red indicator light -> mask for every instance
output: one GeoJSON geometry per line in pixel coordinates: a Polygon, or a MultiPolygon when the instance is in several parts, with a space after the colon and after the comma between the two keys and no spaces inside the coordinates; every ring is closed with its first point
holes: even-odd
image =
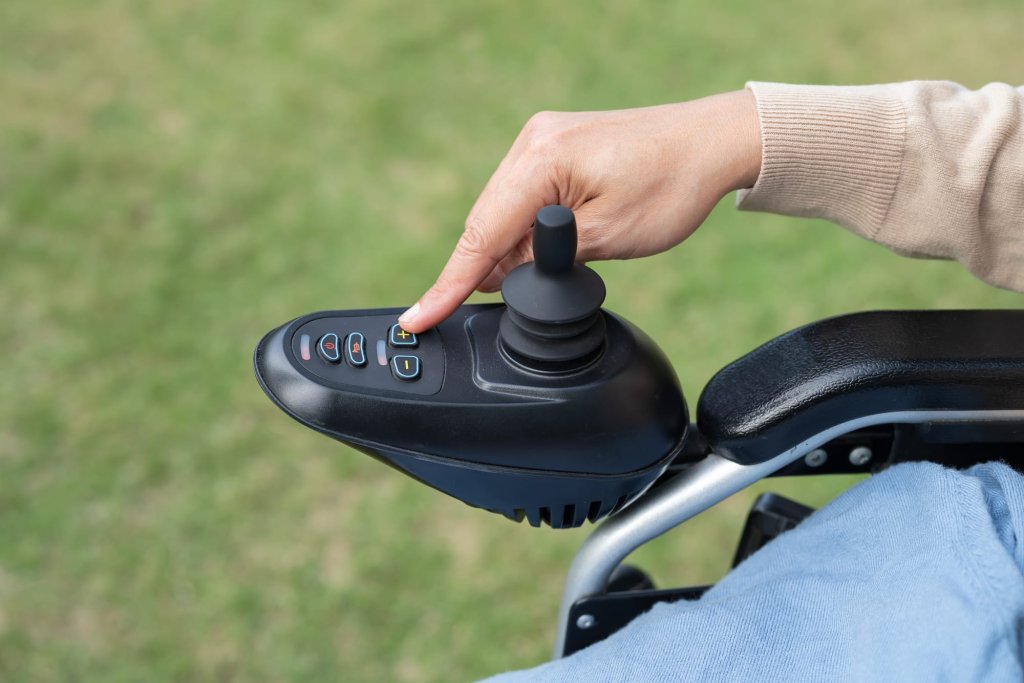
{"type": "Polygon", "coordinates": [[[302,360],[307,361],[311,359],[310,350],[310,338],[308,334],[303,334],[300,338],[300,351],[302,360]]]}

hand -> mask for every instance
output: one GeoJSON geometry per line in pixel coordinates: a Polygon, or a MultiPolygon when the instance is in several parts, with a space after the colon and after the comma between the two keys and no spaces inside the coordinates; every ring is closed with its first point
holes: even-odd
{"type": "Polygon", "coordinates": [[[419,333],[443,321],[475,290],[496,291],[507,273],[517,266],[532,260],[531,227],[536,211],[551,203],[572,208],[578,221],[578,261],[634,258],[665,251],[693,234],[719,200],[730,191],[753,185],[760,171],[761,143],[754,95],[744,90],[682,103],[619,111],[574,113],[544,112],[532,116],[491,178],[469,214],[464,231],[437,282],[399,319],[403,329],[419,333]]]}

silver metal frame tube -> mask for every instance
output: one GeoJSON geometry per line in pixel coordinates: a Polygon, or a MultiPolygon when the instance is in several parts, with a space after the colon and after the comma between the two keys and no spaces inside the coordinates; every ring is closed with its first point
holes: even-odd
{"type": "Polygon", "coordinates": [[[561,657],[565,646],[570,608],[581,598],[603,592],[613,571],[634,550],[753,483],[779,470],[833,439],[861,428],[883,424],[915,424],[930,422],[1024,421],[1024,410],[1002,411],[899,411],[863,417],[830,428],[767,461],[752,465],[741,465],[716,454],[709,455],[604,522],[586,539],[574,559],[565,580],[560,606],[553,654],[556,659],[561,657]]]}

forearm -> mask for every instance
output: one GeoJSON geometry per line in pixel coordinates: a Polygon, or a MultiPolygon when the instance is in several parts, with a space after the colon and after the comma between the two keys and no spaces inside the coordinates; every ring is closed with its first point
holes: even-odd
{"type": "Polygon", "coordinates": [[[910,82],[875,86],[799,86],[757,83],[749,84],[757,99],[763,149],[761,171],[754,188],[739,193],[739,208],[829,219],[899,252],[912,255],[957,259],[984,281],[1024,292],[1024,90],[996,83],[974,92],[946,82],[910,82]]]}

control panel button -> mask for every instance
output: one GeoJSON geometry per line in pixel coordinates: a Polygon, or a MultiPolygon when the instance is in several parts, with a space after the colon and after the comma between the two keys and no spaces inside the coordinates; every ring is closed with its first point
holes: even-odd
{"type": "Polygon", "coordinates": [[[358,332],[353,332],[346,338],[346,356],[349,364],[355,367],[362,367],[366,365],[365,340],[363,335],[358,332]]]}
{"type": "Polygon", "coordinates": [[[420,377],[421,365],[419,357],[412,355],[397,355],[392,358],[392,371],[395,377],[404,381],[415,381],[420,377]]]}
{"type": "Polygon", "coordinates": [[[414,348],[418,346],[418,342],[417,335],[406,331],[398,324],[391,325],[389,336],[389,342],[392,347],[399,347],[414,348]]]}
{"type": "Polygon", "coordinates": [[[322,359],[330,363],[338,363],[341,358],[340,342],[337,334],[333,333],[329,333],[322,336],[317,343],[317,350],[322,359]]]}
{"type": "MultiPolygon", "coordinates": [[[[325,386],[348,392],[400,392],[418,396],[429,396],[439,393],[445,377],[446,350],[438,332],[432,329],[416,334],[417,347],[392,347],[389,343],[398,309],[386,309],[379,312],[324,312],[299,323],[288,342],[290,360],[295,367],[300,367],[325,386]]],[[[402,339],[400,326],[394,332],[398,341],[410,341],[402,339]]]]}

